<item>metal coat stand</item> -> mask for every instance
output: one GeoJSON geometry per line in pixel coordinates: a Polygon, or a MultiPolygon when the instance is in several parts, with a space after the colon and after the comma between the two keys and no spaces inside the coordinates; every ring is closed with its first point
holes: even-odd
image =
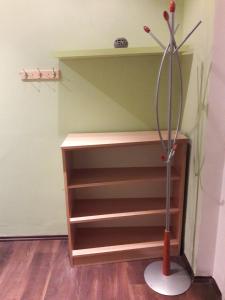
{"type": "Polygon", "coordinates": [[[149,27],[145,26],[144,27],[145,32],[149,34],[159,45],[164,50],[160,66],[157,79],[156,104],[156,113],[157,127],[163,151],[162,159],[166,164],[167,175],[166,178],[166,217],[164,237],[164,241],[163,260],[154,262],[148,265],[144,273],[145,281],[152,289],[161,294],[173,296],[181,294],[188,290],[191,284],[191,278],[185,269],[178,264],[170,261],[170,211],[171,203],[170,205],[171,193],[171,163],[177,147],[176,141],[178,133],[180,129],[183,106],[183,83],[180,58],[179,55],[179,50],[201,23],[201,21],[199,21],[189,34],[185,38],[178,47],[175,38],[175,34],[179,26],[175,27],[175,15],[176,5],[175,1],[170,1],[169,12],[164,11],[163,16],[169,29],[170,39],[169,43],[167,47],[152,33],[149,27]],[[167,141],[163,140],[160,127],[159,116],[159,93],[162,69],[167,56],[168,58],[168,65],[169,69],[168,78],[168,90],[167,113],[167,128],[168,136],[167,141]],[[174,59],[178,66],[180,91],[177,125],[175,134],[172,138],[172,114],[173,92],[173,87],[174,59]]]}

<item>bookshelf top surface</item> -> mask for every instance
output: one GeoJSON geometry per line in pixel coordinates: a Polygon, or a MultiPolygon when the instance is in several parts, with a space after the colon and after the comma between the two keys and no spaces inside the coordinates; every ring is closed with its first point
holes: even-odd
{"type": "MultiPolygon", "coordinates": [[[[157,131],[137,131],[135,132],[115,132],[93,133],[74,133],[68,134],[61,146],[62,149],[81,148],[97,147],[104,146],[122,145],[137,144],[146,144],[158,142],[160,141],[159,136],[157,131]]],[[[187,142],[188,138],[183,134],[179,134],[177,140],[178,143],[187,142]]],[[[162,130],[162,135],[165,140],[167,139],[167,132],[162,130]]]]}

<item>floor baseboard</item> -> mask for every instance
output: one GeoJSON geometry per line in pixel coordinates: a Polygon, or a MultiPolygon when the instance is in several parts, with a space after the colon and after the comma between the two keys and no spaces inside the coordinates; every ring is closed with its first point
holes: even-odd
{"type": "Polygon", "coordinates": [[[213,289],[214,290],[216,295],[216,299],[213,300],[222,300],[222,295],[218,286],[214,278],[210,276],[195,276],[191,266],[185,254],[182,254],[181,257],[181,262],[183,265],[183,266],[187,271],[192,279],[194,283],[199,284],[197,283],[202,284],[210,285],[213,289]]]}
{"type": "Polygon", "coordinates": [[[7,241],[24,241],[41,240],[66,240],[68,239],[68,235],[36,235],[32,236],[12,236],[0,237],[0,242],[7,241]]]}
{"type": "Polygon", "coordinates": [[[185,254],[181,255],[181,258],[185,268],[193,280],[195,278],[194,273],[190,264],[185,254]]]}
{"type": "Polygon", "coordinates": [[[195,283],[206,284],[210,284],[213,288],[218,298],[216,299],[221,300],[222,300],[222,295],[220,290],[214,278],[210,276],[195,276],[194,279],[195,283]]]}

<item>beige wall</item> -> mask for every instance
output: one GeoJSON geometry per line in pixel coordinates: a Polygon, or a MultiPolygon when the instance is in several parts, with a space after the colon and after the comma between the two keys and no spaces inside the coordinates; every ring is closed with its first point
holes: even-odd
{"type": "Polygon", "coordinates": [[[185,233],[185,240],[184,251],[192,267],[196,272],[196,263],[199,238],[198,222],[201,220],[201,211],[202,207],[201,198],[199,198],[199,194],[202,188],[202,167],[204,163],[203,143],[205,123],[207,116],[208,90],[208,78],[211,61],[211,55],[214,19],[214,1],[194,0],[184,1],[183,33],[183,37],[199,20],[203,21],[197,32],[190,38],[189,42],[194,51],[193,60],[190,65],[190,61],[185,62],[183,70],[185,79],[187,71],[191,64],[190,76],[183,119],[182,131],[190,137],[191,146],[189,172],[186,216],[185,233]]]}
{"type": "MultiPolygon", "coordinates": [[[[95,131],[144,129],[150,126],[147,121],[146,110],[152,111],[151,100],[144,102],[139,95],[133,107],[126,98],[126,105],[120,101],[115,101],[112,95],[104,93],[99,86],[95,87],[88,79],[73,73],[78,80],[74,86],[74,77],[67,77],[71,72],[71,68],[65,65],[59,65],[63,70],[63,80],[59,83],[49,82],[25,83],[20,80],[18,73],[22,68],[46,68],[57,67],[58,61],[50,55],[54,50],[64,50],[90,48],[111,48],[115,38],[123,36],[127,38],[130,46],[150,46],[155,43],[142,31],[143,24],[149,24],[162,40],[167,40],[167,32],[165,24],[161,17],[162,11],[166,8],[164,0],[147,0],[137,1],[133,0],[115,1],[78,0],[60,1],[8,0],[1,4],[0,17],[1,22],[0,31],[1,42],[0,49],[1,58],[0,79],[1,84],[0,93],[0,143],[0,236],[9,235],[56,234],[66,233],[63,181],[61,157],[59,147],[67,131],[95,131]],[[73,110],[68,109],[68,101],[72,106],[73,110]],[[137,102],[140,101],[137,114],[137,102]]],[[[151,72],[152,62],[149,66],[150,73],[148,85],[152,88],[155,77],[151,72]]],[[[182,5],[178,5],[178,22],[182,15],[182,5]]],[[[148,100],[151,96],[147,88],[145,96],[148,100]]],[[[140,81],[138,87],[142,87],[140,81]]]]}
{"type": "Polygon", "coordinates": [[[212,66],[210,74],[208,105],[208,117],[206,121],[206,127],[204,141],[204,151],[205,159],[202,171],[202,187],[199,196],[201,207],[201,216],[198,220],[198,242],[196,250],[196,274],[206,276],[213,275],[223,295],[223,300],[225,296],[225,276],[224,271],[225,261],[224,257],[225,241],[225,201],[225,176],[225,128],[224,124],[225,108],[225,103],[224,99],[225,95],[224,77],[225,71],[224,57],[225,45],[224,39],[222,38],[225,34],[224,20],[225,12],[225,4],[223,0],[217,0],[215,10],[215,20],[213,44],[212,57],[212,66]]]}
{"type": "Polygon", "coordinates": [[[214,263],[213,266],[213,276],[215,279],[219,287],[223,297],[223,300],[225,299],[225,275],[223,266],[225,265],[224,251],[225,247],[225,236],[224,232],[225,224],[225,166],[224,168],[223,177],[223,181],[220,200],[219,203],[218,225],[217,230],[215,249],[214,263]]]}

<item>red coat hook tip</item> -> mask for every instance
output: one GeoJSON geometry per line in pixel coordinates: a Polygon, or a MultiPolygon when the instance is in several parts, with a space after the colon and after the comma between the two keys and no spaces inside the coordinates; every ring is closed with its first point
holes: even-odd
{"type": "Polygon", "coordinates": [[[169,15],[167,11],[164,11],[163,14],[164,19],[168,22],[169,20],[169,15]]]}
{"type": "Polygon", "coordinates": [[[166,159],[165,155],[161,155],[161,159],[162,161],[166,161],[166,159]]]}
{"type": "Polygon", "coordinates": [[[171,13],[174,13],[176,9],[176,4],[174,0],[171,0],[170,3],[169,9],[171,13]]]}
{"type": "Polygon", "coordinates": [[[145,32],[148,33],[150,32],[150,28],[147,26],[145,26],[143,27],[145,32]]]}

